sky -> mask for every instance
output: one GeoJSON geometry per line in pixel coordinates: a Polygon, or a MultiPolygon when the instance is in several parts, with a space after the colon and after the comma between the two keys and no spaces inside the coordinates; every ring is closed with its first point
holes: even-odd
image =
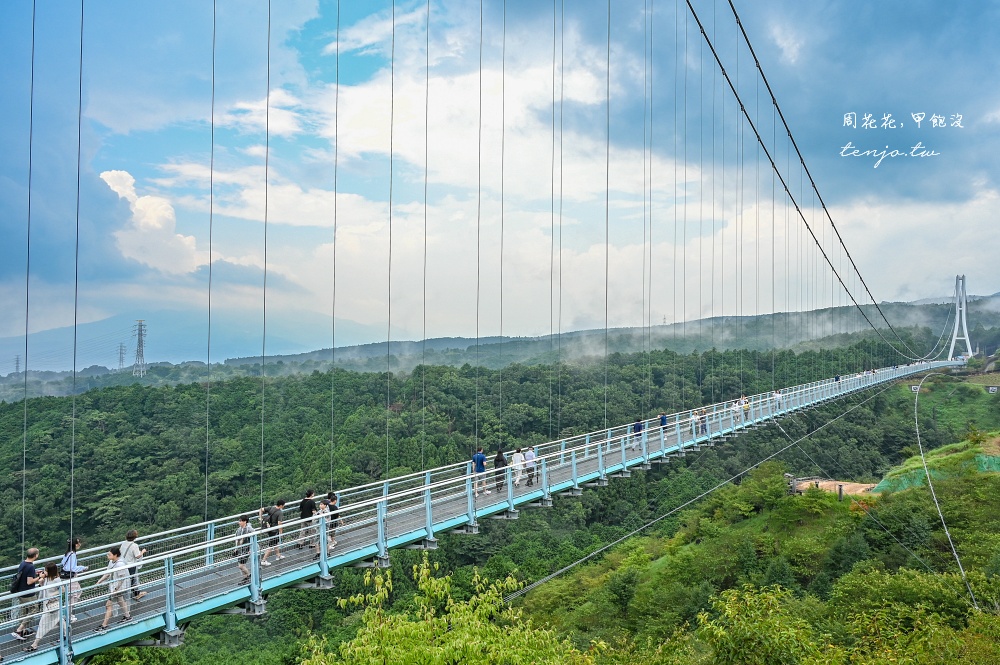
{"type": "Polygon", "coordinates": [[[949,295],[957,273],[966,274],[970,294],[1000,292],[995,266],[1000,152],[1000,3],[980,0],[959,3],[760,0],[734,3],[754,51],[743,44],[727,0],[682,1],[617,0],[606,2],[498,0],[407,2],[216,0],[161,2],[90,1],[81,7],[51,0],[8,0],[0,5],[0,151],[0,375],[24,366],[47,370],[117,362],[120,343],[134,353],[133,321],[147,321],[146,360],[212,360],[378,341],[448,336],[543,335],[560,330],[647,325],[724,314],[751,314],[848,303],[830,265],[860,301],[866,297],[852,260],[877,301],[949,295]]]}

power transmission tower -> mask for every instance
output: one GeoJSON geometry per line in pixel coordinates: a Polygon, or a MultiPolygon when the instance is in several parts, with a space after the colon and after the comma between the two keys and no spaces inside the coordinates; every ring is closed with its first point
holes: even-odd
{"type": "Polygon", "coordinates": [[[954,358],[955,346],[958,341],[964,341],[969,358],[973,357],[972,349],[968,334],[966,317],[967,305],[967,297],[965,279],[965,275],[956,276],[955,295],[955,323],[948,358],[949,359],[954,358]],[[961,325],[961,335],[959,331],[961,325]]]}
{"type": "Polygon", "coordinates": [[[20,355],[16,355],[15,360],[15,375],[18,375],[20,372],[20,355]]]}
{"type": "Polygon", "coordinates": [[[144,358],[144,340],[146,333],[146,326],[143,320],[137,320],[137,324],[134,328],[134,333],[137,339],[135,358],[133,369],[133,376],[142,377],[146,374],[146,364],[144,358]]]}
{"type": "Polygon", "coordinates": [[[122,373],[124,369],[125,361],[126,349],[126,345],[120,342],[118,350],[118,366],[117,373],[122,373]]]}

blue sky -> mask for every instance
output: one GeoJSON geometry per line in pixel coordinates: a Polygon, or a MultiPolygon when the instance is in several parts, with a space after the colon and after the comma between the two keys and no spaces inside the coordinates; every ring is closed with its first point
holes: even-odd
{"type": "MultiPolygon", "coordinates": [[[[155,320],[147,359],[205,359],[210,294],[216,360],[260,346],[265,298],[272,354],[330,345],[335,299],[339,345],[385,339],[390,308],[392,339],[451,335],[475,336],[488,334],[508,334],[547,334],[560,308],[564,330],[604,326],[605,196],[609,200],[608,317],[612,327],[843,303],[815,250],[803,250],[802,233],[683,2],[616,0],[611,16],[610,141],[606,133],[607,3],[567,1],[554,32],[552,4],[532,0],[485,1],[481,70],[478,4],[431,1],[429,95],[425,86],[426,2],[396,2],[394,45],[391,3],[342,1],[337,48],[338,3],[301,0],[272,3],[269,72],[266,1],[217,0],[213,166],[212,3],[89,2],[85,5],[80,162],[76,164],[81,17],[65,3],[38,1],[32,72],[31,1],[11,0],[0,5],[3,101],[0,105],[0,228],[4,259],[0,265],[0,338],[24,338],[30,155],[29,329],[34,332],[100,321],[155,320]],[[424,271],[425,121],[427,134],[427,267],[424,271]],[[392,263],[389,259],[389,186],[392,190],[392,263]],[[336,291],[334,285],[334,202],[337,216],[336,291]],[[561,264],[563,289],[549,290],[561,264]],[[269,134],[263,125],[270,78],[269,134]],[[553,231],[563,253],[551,253],[553,231]]],[[[1000,3],[977,0],[962,3],[763,0],[737,4],[741,19],[827,207],[878,300],[912,299],[949,293],[956,272],[966,273],[972,293],[1000,292],[994,260],[998,194],[1000,3]],[[918,142],[934,156],[873,158],[841,154],[848,143],[860,150],[909,152],[918,142]],[[844,126],[851,112],[876,122],[873,129],[844,126]]],[[[847,264],[793,155],[745,46],[739,45],[728,2],[699,0],[694,5],[793,194],[837,266],[847,264]]],[[[42,364],[65,367],[73,354],[64,341],[29,351],[42,364]]],[[[93,358],[116,362],[118,342],[106,325],[93,341],[93,358]]],[[[13,359],[0,358],[0,374],[13,370],[13,359]]]]}

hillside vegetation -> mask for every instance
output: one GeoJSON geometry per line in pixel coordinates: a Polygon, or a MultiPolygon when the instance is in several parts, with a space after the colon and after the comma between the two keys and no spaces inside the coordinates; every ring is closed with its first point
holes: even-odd
{"type": "MultiPolygon", "coordinates": [[[[814,492],[788,498],[783,472],[874,481],[913,453],[912,393],[906,385],[865,393],[781,420],[781,429],[771,426],[574,498],[559,498],[551,511],[523,511],[516,522],[484,522],[479,537],[445,536],[425,567],[415,551],[392,551],[392,581],[337,569],[334,592],[287,590],[269,596],[267,616],[258,621],[215,615],[194,622],[180,650],[120,649],[101,655],[95,663],[234,664],[408,662],[414,643],[441,646],[419,663],[494,662],[496,652],[510,654],[509,662],[651,663],[742,662],[747,652],[779,654],[757,662],[871,662],[902,635],[934,629],[919,639],[949,655],[1000,631],[968,609],[960,579],[930,573],[955,571],[935,512],[920,488],[862,500],[877,522],[855,504],[814,492]],[[658,522],[642,536],[538,588],[510,613],[496,599],[522,584],[543,578],[693,499],[734,475],[742,480],[658,522]],[[857,588],[899,589],[900,607],[870,598],[853,608],[842,590],[857,588]],[[455,635],[475,635],[488,623],[491,647],[463,652],[455,635]],[[753,472],[746,470],[789,443],[787,437],[804,440],[753,472]],[[792,660],[753,641],[773,628],[774,649],[790,649],[792,660]],[[817,651],[842,660],[815,660],[817,651]],[[746,624],[733,616],[759,617],[746,624]]],[[[598,361],[575,364],[506,367],[503,371],[503,420],[500,416],[500,372],[477,367],[428,367],[389,377],[382,375],[341,371],[269,379],[264,386],[265,499],[300,496],[306,486],[339,487],[468,458],[477,438],[493,449],[599,428],[604,422],[604,365],[598,361]],[[390,434],[389,466],[384,457],[387,418],[390,434]]],[[[76,398],[76,527],[90,543],[115,540],[130,526],[145,533],[203,519],[207,441],[210,515],[230,513],[259,505],[261,380],[245,377],[212,385],[127,386],[91,391],[76,398]]],[[[711,352],[681,356],[668,351],[611,356],[608,368],[608,415],[617,422],[891,362],[872,343],[864,342],[838,350],[797,353],[711,352]]],[[[12,472],[4,485],[3,551],[12,561],[19,550],[21,445],[28,443],[27,511],[29,542],[52,554],[67,532],[69,446],[73,442],[71,398],[41,398],[27,401],[27,437],[23,438],[25,404],[0,405],[3,461],[12,472]]],[[[991,603],[993,570],[1000,570],[995,476],[976,473],[976,482],[943,480],[939,491],[976,594],[991,603]]],[[[960,440],[971,430],[1000,430],[1000,398],[942,377],[926,382],[920,408],[922,440],[929,450],[960,440]]]]}

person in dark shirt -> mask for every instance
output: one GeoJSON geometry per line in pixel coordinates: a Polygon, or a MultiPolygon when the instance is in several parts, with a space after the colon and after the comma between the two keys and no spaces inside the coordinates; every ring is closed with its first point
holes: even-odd
{"type": "Polygon", "coordinates": [[[498,449],[497,454],[494,459],[493,464],[495,471],[494,476],[496,492],[500,494],[505,484],[505,475],[506,473],[504,469],[507,465],[507,460],[502,450],[503,449],[498,449]]]}
{"type": "MultiPolygon", "coordinates": [[[[295,547],[300,548],[310,544],[314,546],[316,557],[319,558],[319,549],[318,534],[314,525],[310,522],[303,522],[300,528],[301,537],[295,547]]],[[[303,520],[309,520],[315,516],[317,512],[317,506],[314,497],[314,490],[309,489],[300,503],[300,518],[303,520]]]]}
{"type": "Polygon", "coordinates": [[[276,555],[274,560],[280,560],[284,558],[280,551],[281,536],[282,530],[281,522],[283,515],[283,509],[286,503],[283,499],[279,499],[273,507],[260,509],[260,515],[262,519],[266,511],[267,517],[267,526],[264,531],[264,544],[265,550],[261,560],[260,565],[265,566],[271,565],[267,559],[273,549],[276,555]]]}
{"type": "Polygon", "coordinates": [[[474,492],[477,497],[482,490],[485,494],[491,494],[490,490],[486,488],[486,481],[485,477],[486,467],[486,457],[481,446],[480,446],[472,457],[474,478],[474,492]]]}
{"type": "MultiPolygon", "coordinates": [[[[27,594],[16,597],[15,601],[19,607],[20,623],[11,636],[18,640],[25,640],[34,633],[31,626],[36,609],[35,604],[36,594],[27,594]]],[[[33,590],[38,582],[42,580],[44,576],[37,574],[34,563],[39,555],[39,549],[32,547],[27,550],[24,559],[17,569],[20,579],[14,591],[21,592],[33,590]]]]}

